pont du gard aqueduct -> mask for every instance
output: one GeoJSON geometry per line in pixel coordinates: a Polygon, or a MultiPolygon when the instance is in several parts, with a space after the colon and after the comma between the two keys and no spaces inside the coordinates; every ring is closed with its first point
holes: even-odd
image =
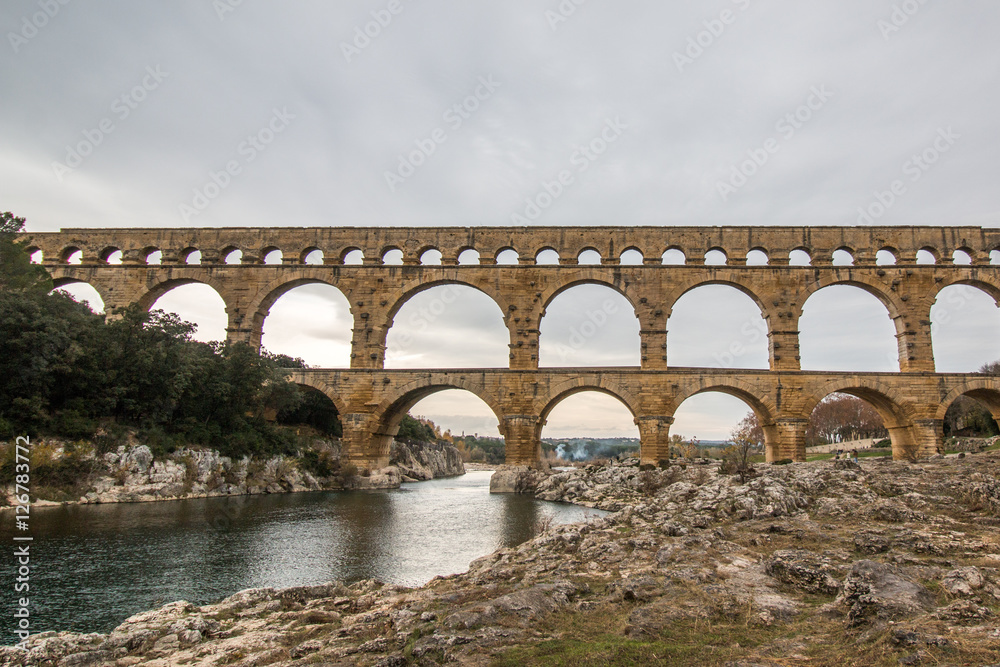
{"type": "Polygon", "coordinates": [[[58,286],[86,281],[102,296],[107,311],[136,302],[147,309],[168,290],[186,283],[208,283],[225,299],[229,339],[259,346],[268,309],[288,290],[309,283],[333,284],[349,299],[353,320],[351,368],[296,370],[291,380],[321,390],[335,403],[344,426],[344,455],[361,467],[376,468],[388,462],[389,445],[403,415],[419,400],[442,389],[459,388],[477,395],[494,410],[507,445],[507,463],[533,465],[540,462],[540,434],[550,409],[570,393],[595,389],[615,396],[631,410],[640,433],[642,461],[655,462],[669,456],[669,431],[675,411],[685,399],[703,391],[725,392],[747,401],[764,425],[767,460],[805,460],[805,428],[814,406],[834,391],[855,395],[873,404],[889,430],[895,458],[931,455],[942,449],[944,412],[957,397],[967,394],[985,404],[1000,419],[1000,378],[977,374],[937,373],[932,352],[930,311],[940,290],[954,284],[972,285],[1000,300],[1000,230],[971,227],[572,227],[376,228],[323,228],[77,229],[27,234],[31,251],[39,254],[58,286]],[[501,307],[510,335],[508,368],[445,370],[386,370],[384,364],[387,334],[400,307],[417,292],[442,284],[462,284],[481,290],[501,307]],[[893,373],[814,372],[800,370],[798,324],[804,303],[817,290],[837,283],[860,287],[881,300],[895,324],[900,369],[893,373]],[[629,300],[640,323],[641,367],[608,368],[538,368],[539,324],[548,303],[562,291],[585,282],[610,287],[629,300]],[[751,370],[672,367],[667,356],[667,320],[676,301],[688,291],[705,284],[725,284],[741,290],[758,304],[768,329],[769,370],[751,370]],[[543,249],[558,252],[558,264],[542,265],[535,260],[543,249]],[[429,249],[441,252],[440,264],[424,265],[420,260],[429,249]],[[876,262],[877,252],[889,251],[895,263],[876,262]],[[403,263],[388,265],[383,259],[392,251],[403,263]],[[680,264],[665,264],[669,253],[684,258],[680,264]],[[321,250],[322,264],[305,262],[321,250]],[[766,257],[766,263],[747,262],[747,256],[766,257]]]}

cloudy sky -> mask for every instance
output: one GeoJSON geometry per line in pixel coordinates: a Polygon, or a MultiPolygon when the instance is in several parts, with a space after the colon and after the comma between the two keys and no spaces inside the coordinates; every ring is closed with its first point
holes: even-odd
{"type": "MultiPolygon", "coordinates": [[[[906,190],[875,223],[1000,225],[998,101],[1000,4],[986,0],[959,3],[850,0],[808,3],[719,0],[708,2],[503,2],[344,0],[336,3],[193,0],[162,3],[8,0],[1,6],[0,207],[26,217],[33,232],[78,226],[154,226],[506,225],[563,169],[572,172],[572,183],[534,222],[541,224],[850,224],[897,178],[906,190]],[[935,145],[948,147],[914,172],[911,157],[935,145]],[[603,132],[614,139],[600,155],[580,151],[603,132]],[[763,164],[746,179],[733,169],[755,154],[763,164]]],[[[882,306],[848,290],[829,290],[811,302],[802,324],[804,367],[879,370],[896,369],[894,333],[882,306]],[[853,324],[849,341],[835,330],[846,320],[853,324]]],[[[767,360],[752,304],[722,288],[709,288],[679,305],[670,324],[670,356],[674,364],[763,367],[767,360]],[[735,342],[743,351],[731,360],[725,355],[735,342]]],[[[390,366],[504,365],[506,340],[494,305],[470,293],[423,329],[404,311],[390,338],[390,366]]],[[[611,297],[594,288],[584,288],[553,304],[543,328],[543,364],[637,364],[637,327],[624,308],[582,346],[572,344],[588,308],[611,297]]],[[[343,365],[350,324],[336,298],[314,286],[278,302],[268,323],[266,345],[318,364],[343,365]]],[[[969,370],[1000,356],[997,308],[982,293],[961,293],[940,309],[935,352],[940,370],[969,370]]],[[[618,407],[580,397],[562,424],[554,413],[546,435],[619,433],[632,428],[618,407]]],[[[674,430],[706,438],[723,436],[747,408],[706,397],[686,404],[674,430]]],[[[453,420],[455,430],[475,430],[488,416],[445,394],[418,406],[418,412],[453,420]]],[[[203,337],[221,325],[211,296],[172,293],[159,304],[203,321],[203,337]]]]}

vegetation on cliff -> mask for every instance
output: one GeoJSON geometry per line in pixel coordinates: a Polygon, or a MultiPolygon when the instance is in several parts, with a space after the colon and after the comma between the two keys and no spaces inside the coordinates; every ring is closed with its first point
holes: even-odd
{"type": "Polygon", "coordinates": [[[303,361],[237,344],[197,342],[192,338],[195,326],[163,311],[147,312],[136,305],[115,312],[113,317],[100,316],[61,292],[51,292],[52,283],[43,267],[31,264],[24,241],[16,237],[25,221],[5,212],[0,217],[0,378],[0,440],[23,435],[49,435],[74,440],[92,440],[101,451],[112,451],[134,432],[158,454],[168,453],[183,445],[200,445],[217,450],[226,457],[267,456],[292,453],[300,444],[294,431],[282,425],[307,425],[322,436],[339,437],[342,429],[335,409],[326,397],[285,381],[287,368],[304,366],[303,361]]]}

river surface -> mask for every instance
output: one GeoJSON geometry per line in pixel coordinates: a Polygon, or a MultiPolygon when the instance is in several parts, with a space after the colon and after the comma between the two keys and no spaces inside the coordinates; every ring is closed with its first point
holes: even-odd
{"type": "MultiPolygon", "coordinates": [[[[514,546],[531,538],[540,522],[570,523],[606,514],[597,510],[535,500],[522,495],[489,495],[489,472],[470,472],[460,477],[404,485],[396,490],[369,492],[323,492],[185,500],[148,503],[34,507],[30,517],[31,553],[30,594],[33,632],[48,630],[108,632],[130,615],[182,599],[197,604],[211,603],[245,588],[307,585],[336,580],[351,582],[369,578],[409,586],[420,586],[436,576],[464,572],[472,560],[505,546],[514,546]]],[[[14,642],[10,617],[15,603],[15,559],[7,557],[9,577],[0,589],[4,622],[0,622],[0,643],[14,642]]],[[[0,540],[13,552],[13,514],[1,513],[0,540]]]]}

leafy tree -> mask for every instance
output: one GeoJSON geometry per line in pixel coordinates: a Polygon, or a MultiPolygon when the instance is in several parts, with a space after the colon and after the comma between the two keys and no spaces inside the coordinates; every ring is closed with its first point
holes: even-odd
{"type": "Polygon", "coordinates": [[[0,294],[0,374],[0,432],[0,436],[10,437],[12,430],[34,432],[47,426],[54,412],[69,410],[91,415],[100,411],[100,406],[92,405],[89,399],[99,395],[102,384],[93,353],[98,349],[103,319],[66,295],[2,290],[0,294]]]}
{"type": "Polygon", "coordinates": [[[408,440],[426,442],[432,442],[441,439],[437,428],[430,420],[422,419],[419,420],[407,414],[402,419],[396,438],[402,440],[408,440]]]}
{"type": "Polygon", "coordinates": [[[744,418],[732,431],[730,436],[733,443],[737,445],[745,445],[751,449],[761,449],[764,444],[764,434],[758,418],[755,412],[750,411],[744,418]]]}
{"type": "Polygon", "coordinates": [[[15,216],[10,212],[0,212],[0,291],[33,291],[46,293],[52,289],[52,281],[44,267],[32,263],[27,251],[28,239],[18,239],[17,235],[24,230],[25,218],[15,216]]]}
{"type": "Polygon", "coordinates": [[[337,409],[331,400],[318,390],[307,388],[300,388],[301,401],[294,404],[285,406],[277,412],[277,421],[281,424],[302,424],[307,425],[324,434],[335,437],[342,437],[342,427],[337,409]]]}
{"type": "MultiPolygon", "coordinates": [[[[137,303],[117,311],[120,318],[108,323],[105,330],[106,338],[101,357],[106,372],[109,397],[112,403],[111,414],[122,421],[144,426],[168,422],[191,380],[191,376],[199,370],[207,371],[212,350],[203,344],[191,342],[194,325],[183,321],[174,314],[158,311],[146,312],[137,303]]],[[[210,384],[212,379],[206,375],[198,379],[203,384],[210,384]]]]}
{"type": "Polygon", "coordinates": [[[888,438],[888,433],[879,414],[872,406],[862,399],[844,394],[831,394],[817,405],[810,417],[806,433],[806,443],[830,443],[869,438],[888,438]]]}

